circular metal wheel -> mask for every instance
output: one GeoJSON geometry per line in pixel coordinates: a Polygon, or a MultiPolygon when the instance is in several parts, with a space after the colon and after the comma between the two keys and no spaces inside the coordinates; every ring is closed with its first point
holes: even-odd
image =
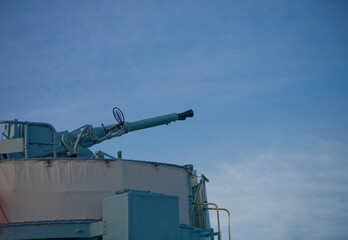
{"type": "Polygon", "coordinates": [[[124,116],[122,112],[119,108],[115,107],[113,109],[113,114],[115,118],[118,123],[122,124],[126,121],[125,120],[124,116]]]}

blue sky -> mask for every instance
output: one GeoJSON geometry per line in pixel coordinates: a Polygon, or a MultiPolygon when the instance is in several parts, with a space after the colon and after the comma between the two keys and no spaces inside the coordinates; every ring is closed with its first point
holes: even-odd
{"type": "Polygon", "coordinates": [[[196,117],[187,121],[129,134],[94,146],[92,150],[102,150],[114,155],[122,149],[124,158],[184,164],[191,163],[211,180],[208,185],[209,200],[229,209],[232,214],[233,239],[348,239],[348,80],[348,4],[344,1],[105,1],[10,1],[0,0],[0,119],[14,119],[52,123],[58,131],[73,130],[85,124],[101,125],[114,122],[111,109],[116,105],[122,109],[128,121],[193,109],[196,117]]]}

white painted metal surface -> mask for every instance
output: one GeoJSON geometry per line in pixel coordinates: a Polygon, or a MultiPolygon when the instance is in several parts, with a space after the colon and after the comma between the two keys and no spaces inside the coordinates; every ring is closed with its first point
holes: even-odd
{"type": "MultiPolygon", "coordinates": [[[[189,224],[189,198],[188,173],[186,169],[172,165],[166,165],[143,162],[118,160],[110,161],[107,168],[105,161],[97,160],[75,160],[59,159],[50,161],[50,167],[46,166],[46,161],[35,160],[9,161],[0,162],[0,203],[10,223],[40,221],[91,219],[98,219],[102,217],[102,199],[114,195],[116,191],[124,189],[134,189],[179,196],[179,215],[180,223],[189,224]]],[[[0,222],[4,223],[3,216],[0,216],[0,222]]]]}

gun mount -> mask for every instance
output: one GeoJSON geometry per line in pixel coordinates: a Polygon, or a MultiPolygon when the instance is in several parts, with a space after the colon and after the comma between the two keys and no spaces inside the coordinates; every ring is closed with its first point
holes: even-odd
{"type": "Polygon", "coordinates": [[[112,239],[148,239],[203,240],[212,239],[216,236],[221,239],[219,211],[227,210],[207,201],[206,183],[208,179],[203,175],[199,176],[191,164],[182,166],[167,163],[127,160],[120,157],[116,159],[108,154],[98,151],[94,154],[89,147],[115,137],[134,131],[166,124],[179,120],[183,120],[194,115],[192,110],[178,114],[174,113],[133,122],[126,122],[123,113],[117,108],[113,108],[113,115],[118,123],[96,127],[85,125],[71,132],[65,131],[57,132],[53,126],[47,123],[27,122],[17,120],[0,122],[0,126],[2,134],[0,142],[0,240],[48,239],[78,239],[82,240],[101,239],[107,240],[112,239]],[[216,211],[218,222],[218,233],[211,228],[208,210],[216,211]]]}
{"type": "MultiPolygon", "coordinates": [[[[12,121],[1,121],[0,124],[4,124],[4,130],[0,142],[0,160],[11,159],[46,158],[103,158],[104,154],[101,152],[94,153],[88,148],[94,145],[115,137],[118,137],[126,133],[152,127],[163,125],[180,120],[186,120],[186,118],[194,116],[193,110],[189,110],[180,114],[174,113],[132,122],[126,122],[123,114],[120,109],[115,107],[112,111],[117,123],[98,127],[90,125],[85,125],[71,132],[65,131],[57,132],[53,126],[47,123],[29,122],[25,122],[16,120],[12,121]]],[[[111,156],[107,154],[105,156],[111,156]]]]}

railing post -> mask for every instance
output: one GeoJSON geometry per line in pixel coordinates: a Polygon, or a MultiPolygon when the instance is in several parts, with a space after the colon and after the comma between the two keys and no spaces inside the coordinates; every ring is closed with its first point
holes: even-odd
{"type": "Polygon", "coordinates": [[[25,130],[24,137],[24,142],[25,140],[24,145],[25,155],[25,159],[28,159],[28,125],[27,121],[24,125],[24,132],[25,130]]]}

